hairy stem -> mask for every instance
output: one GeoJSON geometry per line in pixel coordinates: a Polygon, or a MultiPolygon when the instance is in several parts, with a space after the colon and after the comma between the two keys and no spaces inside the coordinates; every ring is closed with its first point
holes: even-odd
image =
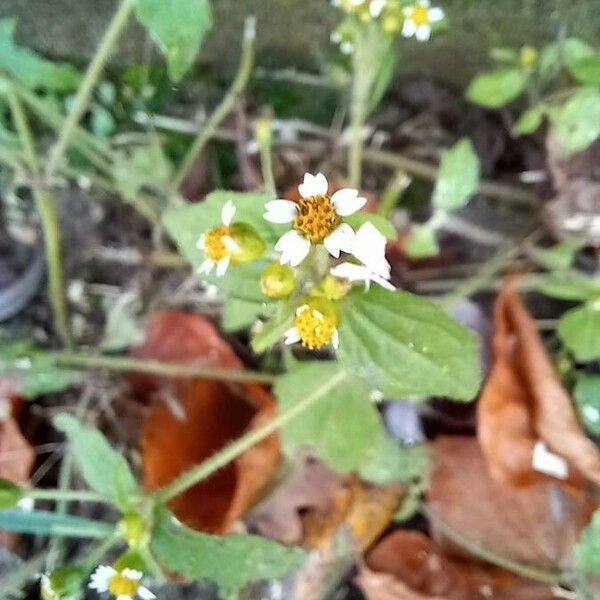
{"type": "Polygon", "coordinates": [[[103,70],[112,50],[116,43],[122,31],[126,25],[135,5],[135,0],[122,0],[122,1],[106,31],[86,72],[74,100],[73,106],[61,130],[58,139],[52,149],[46,167],[46,174],[47,180],[51,177],[59,165],[80,121],[86,110],[95,85],[102,74],[103,70]]]}
{"type": "Polygon", "coordinates": [[[273,171],[272,154],[272,125],[270,120],[266,118],[260,118],[255,127],[255,135],[259,148],[260,160],[262,177],[265,190],[268,196],[273,199],[277,197],[276,185],[273,171]]]}
{"type": "Polygon", "coordinates": [[[95,502],[110,503],[111,501],[100,494],[87,490],[76,490],[48,489],[35,488],[24,491],[25,496],[34,500],[44,500],[60,502],[95,502]]]}
{"type": "Polygon", "coordinates": [[[165,503],[202,481],[235,459],[251,447],[265,439],[279,428],[292,420],[326,395],[347,377],[347,372],[341,369],[321,387],[290,408],[260,427],[250,431],[203,462],[182,474],[170,484],[155,492],[155,498],[160,502],[165,503]]]}
{"type": "Polygon", "coordinates": [[[185,180],[194,164],[199,153],[214,134],[219,125],[232,110],[239,95],[247,85],[251,73],[254,60],[255,18],[248,18],[245,23],[241,61],[235,78],[231,86],[219,104],[199,131],[174,178],[171,186],[173,193],[177,192],[185,180]]]}

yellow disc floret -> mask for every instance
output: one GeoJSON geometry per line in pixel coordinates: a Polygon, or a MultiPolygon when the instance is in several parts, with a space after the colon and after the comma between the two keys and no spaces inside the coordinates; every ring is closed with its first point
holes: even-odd
{"type": "Polygon", "coordinates": [[[223,226],[218,226],[206,232],[204,238],[204,252],[209,259],[216,263],[231,254],[225,243],[223,238],[231,238],[231,227],[223,226]]]}
{"type": "Polygon", "coordinates": [[[301,198],[298,202],[298,215],[295,219],[292,227],[301,233],[314,244],[322,243],[324,239],[334,231],[339,224],[340,220],[332,201],[329,196],[313,196],[315,197],[301,198]]]}
{"type": "Polygon", "coordinates": [[[109,591],[115,596],[125,596],[133,598],[137,593],[139,586],[139,582],[126,576],[122,572],[118,572],[109,579],[109,591]]]}
{"type": "Polygon", "coordinates": [[[428,25],[429,21],[429,17],[428,8],[425,6],[418,5],[413,7],[412,12],[410,18],[416,26],[428,25]]]}
{"type": "Polygon", "coordinates": [[[303,346],[311,350],[321,349],[331,343],[337,330],[338,319],[334,304],[324,299],[311,298],[309,302],[300,306],[297,310],[294,322],[294,325],[303,346]]]}

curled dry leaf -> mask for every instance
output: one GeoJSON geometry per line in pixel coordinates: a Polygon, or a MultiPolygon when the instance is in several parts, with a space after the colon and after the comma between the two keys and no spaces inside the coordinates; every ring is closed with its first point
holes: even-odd
{"type": "Polygon", "coordinates": [[[502,569],[473,562],[468,562],[450,558],[429,538],[420,532],[399,530],[387,536],[370,551],[365,560],[366,564],[361,566],[356,581],[370,600],[484,600],[491,597],[497,600],[550,600],[553,596],[548,586],[521,578],[502,569]]]}
{"type": "MultiPolygon", "coordinates": [[[[199,463],[248,430],[259,426],[274,416],[275,404],[271,395],[258,385],[232,385],[217,381],[195,380],[172,381],[153,377],[136,377],[136,389],[146,394],[159,391],[173,394],[171,404],[160,402],[151,407],[142,428],[141,439],[144,485],[152,491],[169,483],[181,473],[199,463]]],[[[236,460],[173,500],[170,506],[180,519],[193,528],[214,533],[225,533],[247,511],[277,467],[280,455],[278,437],[273,435],[251,448],[236,460]]],[[[150,323],[146,341],[135,350],[135,355],[167,361],[185,362],[218,367],[241,368],[241,363],[210,322],[203,317],[174,311],[163,311],[154,315],[150,323]]]]}
{"type": "Polygon", "coordinates": [[[551,450],[564,458],[591,482],[600,483],[600,452],[594,443],[586,437],[578,421],[571,399],[558,378],[533,319],[527,311],[514,286],[508,280],[496,301],[494,309],[494,360],[491,372],[480,399],[478,409],[478,437],[492,476],[515,485],[527,484],[539,480],[541,476],[532,469],[533,447],[538,440],[544,440],[551,450]]]}
{"type": "Polygon", "coordinates": [[[432,445],[434,466],[427,495],[427,503],[431,517],[432,534],[447,554],[452,553],[463,557],[467,555],[464,549],[471,545],[523,564],[552,571],[570,568],[572,557],[572,550],[581,530],[588,522],[593,508],[584,492],[564,482],[548,477],[541,477],[529,486],[517,487],[498,481],[491,477],[477,440],[470,437],[440,437],[432,445]]]}

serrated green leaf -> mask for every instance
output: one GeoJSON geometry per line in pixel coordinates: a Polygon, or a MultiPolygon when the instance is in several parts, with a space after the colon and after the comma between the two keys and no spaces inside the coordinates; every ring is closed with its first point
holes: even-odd
{"type": "Polygon", "coordinates": [[[356,289],[346,297],[342,305],[339,354],[342,362],[353,375],[360,376],[369,388],[377,388],[387,396],[418,399],[429,396],[439,396],[468,401],[474,397],[480,385],[479,342],[475,335],[452,319],[436,305],[428,300],[403,291],[390,292],[377,286],[365,293],[356,289]]]}
{"type": "Polygon", "coordinates": [[[71,415],[63,413],[56,416],[53,421],[56,428],[64,432],[68,438],[73,456],[79,467],[82,475],[88,485],[94,490],[114,501],[119,507],[124,508],[128,507],[139,492],[138,487],[128,464],[124,457],[110,445],[106,438],[96,429],[83,425],[80,421],[71,415]]]}
{"type": "Polygon", "coordinates": [[[600,375],[578,374],[573,393],[576,405],[580,419],[587,431],[594,435],[600,436],[600,375]]]}
{"type": "Polygon", "coordinates": [[[211,6],[209,0],[136,0],[137,16],[157,43],[166,58],[170,76],[173,81],[179,81],[193,64],[206,33],[212,28],[213,22],[211,6]]]}
{"type": "Polygon", "coordinates": [[[585,149],[600,136],[600,91],[591,87],[585,87],[578,90],[566,101],[564,105],[549,113],[553,126],[553,131],[560,151],[565,155],[585,149]]]}
{"type": "Polygon", "coordinates": [[[596,511],[589,526],[583,531],[578,542],[575,547],[575,559],[576,569],[580,572],[588,574],[600,574],[600,511],[596,511]]]}
{"type": "Polygon", "coordinates": [[[525,135],[533,133],[542,125],[547,109],[546,105],[536,105],[523,112],[516,123],[513,130],[516,135],[525,135]]]}
{"type": "Polygon", "coordinates": [[[521,70],[517,68],[502,68],[481,75],[475,78],[468,87],[466,94],[467,99],[472,102],[488,108],[499,108],[507,104],[521,94],[525,88],[528,79],[525,73],[521,70]]]}
{"type": "Polygon", "coordinates": [[[450,149],[443,153],[433,195],[432,201],[435,208],[441,210],[454,210],[467,204],[472,195],[476,193],[479,185],[480,169],[480,163],[470,140],[464,137],[450,149]]]}
{"type": "Polygon", "coordinates": [[[108,524],[71,515],[45,511],[26,511],[17,509],[0,510],[0,530],[40,535],[47,535],[65,537],[88,538],[102,538],[110,535],[115,528],[108,524]]]}
{"type": "MultiPolygon", "coordinates": [[[[297,449],[305,445],[312,447],[317,455],[335,469],[341,471],[357,470],[371,460],[383,431],[381,420],[377,410],[369,399],[368,390],[360,380],[348,377],[330,391],[325,398],[284,425],[281,430],[284,450],[288,455],[293,456],[297,449]]],[[[337,362],[313,361],[299,364],[295,369],[278,378],[274,388],[281,414],[288,411],[304,398],[321,387],[335,376],[340,370],[340,366],[337,362]]]]}
{"type": "Polygon", "coordinates": [[[80,81],[80,76],[78,72],[73,66],[66,63],[56,63],[42,58],[31,50],[17,46],[14,42],[14,33],[16,25],[16,19],[11,18],[0,20],[0,69],[4,70],[16,79],[31,88],[40,88],[45,90],[64,91],[75,89],[80,81]]]}
{"type": "Polygon", "coordinates": [[[257,301],[241,299],[233,296],[228,295],[225,299],[222,314],[222,327],[225,332],[234,332],[249,328],[256,320],[268,310],[266,303],[257,301]]]}
{"type": "Polygon", "coordinates": [[[569,310],[560,318],[558,329],[558,335],[565,346],[573,355],[578,362],[588,362],[600,358],[600,311],[592,306],[585,305],[580,307],[569,310]]]}
{"type": "Polygon", "coordinates": [[[425,224],[412,227],[404,248],[406,252],[410,257],[419,259],[428,257],[435,256],[439,253],[439,248],[435,229],[425,224]]]}
{"type": "Polygon", "coordinates": [[[394,241],[398,238],[398,233],[393,224],[387,219],[381,215],[370,213],[358,212],[342,219],[347,223],[356,231],[362,225],[367,222],[371,223],[388,241],[394,241]]]}
{"type": "Polygon", "coordinates": [[[152,552],[161,564],[167,569],[195,579],[206,579],[215,581],[223,595],[228,597],[242,590],[249,582],[283,577],[290,571],[300,566],[306,558],[305,552],[300,548],[286,547],[264,538],[252,535],[233,534],[225,536],[215,536],[195,531],[182,524],[167,509],[162,509],[157,512],[151,545],[152,552]]]}

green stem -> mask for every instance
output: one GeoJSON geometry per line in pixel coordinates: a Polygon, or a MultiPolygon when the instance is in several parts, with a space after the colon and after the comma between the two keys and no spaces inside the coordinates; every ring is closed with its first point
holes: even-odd
{"type": "Polygon", "coordinates": [[[7,95],[14,122],[24,153],[25,159],[33,176],[37,178],[39,171],[39,163],[28,121],[20,101],[13,88],[9,87],[7,91],[7,95]]]}
{"type": "Polygon", "coordinates": [[[158,361],[124,357],[98,355],[75,352],[56,352],[51,354],[57,365],[76,368],[105,369],[115,371],[147,373],[169,377],[196,378],[227,381],[232,382],[253,382],[270,384],[274,381],[275,376],[266,373],[220,368],[205,367],[188,364],[167,363],[158,361]]]}
{"type": "Polygon", "coordinates": [[[272,128],[270,120],[266,118],[262,118],[257,122],[256,129],[256,138],[258,143],[260,156],[261,171],[265,190],[269,198],[276,198],[277,194],[275,180],[273,171],[272,154],[272,128]]]}
{"type": "Polygon", "coordinates": [[[111,535],[110,535],[103,540],[87,555],[83,564],[84,564],[86,570],[91,571],[95,569],[102,560],[103,558],[120,539],[118,534],[116,531],[111,535]]]}
{"type": "Polygon", "coordinates": [[[111,501],[102,495],[92,491],[86,490],[75,490],[47,489],[34,488],[24,491],[25,496],[37,500],[46,500],[60,502],[97,502],[110,503],[111,501]]]}
{"type": "Polygon", "coordinates": [[[402,194],[407,188],[411,181],[410,177],[402,170],[398,170],[394,174],[386,188],[382,194],[377,207],[377,213],[382,216],[387,218],[395,207],[399,200],[402,194]]]}
{"type": "Polygon", "coordinates": [[[185,157],[171,184],[172,192],[176,193],[182,185],[194,164],[199,153],[212,136],[219,125],[232,109],[239,95],[246,86],[251,74],[254,58],[255,26],[255,18],[248,18],[245,23],[241,59],[237,74],[231,86],[219,104],[200,130],[185,157]]]}
{"type": "Polygon", "coordinates": [[[94,87],[101,75],[111,52],[135,7],[135,0],[122,0],[88,68],[75,97],[73,106],[63,126],[58,139],[51,151],[46,168],[47,180],[51,177],[60,163],[71,139],[75,132],[78,124],[86,110],[94,87]]]}
{"type": "Polygon", "coordinates": [[[346,378],[347,374],[342,368],[321,387],[274,418],[260,427],[250,431],[203,462],[180,475],[176,480],[154,493],[158,502],[165,503],[207,478],[256,444],[262,441],[281,427],[292,420],[328,394],[331,390],[346,378]]]}

